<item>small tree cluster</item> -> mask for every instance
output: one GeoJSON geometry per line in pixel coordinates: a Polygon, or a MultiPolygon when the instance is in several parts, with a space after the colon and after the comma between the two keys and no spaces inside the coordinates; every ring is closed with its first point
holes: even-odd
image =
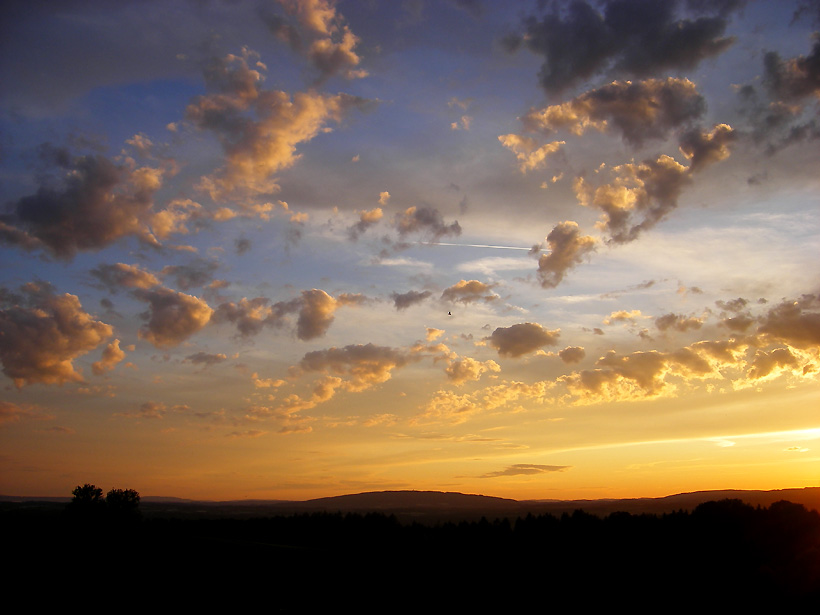
{"type": "Polygon", "coordinates": [[[135,518],[139,516],[140,494],[134,489],[111,489],[103,500],[103,489],[91,484],[85,484],[77,487],[72,491],[73,498],[69,506],[69,510],[87,517],[106,514],[110,518],[118,519],[135,518]]]}

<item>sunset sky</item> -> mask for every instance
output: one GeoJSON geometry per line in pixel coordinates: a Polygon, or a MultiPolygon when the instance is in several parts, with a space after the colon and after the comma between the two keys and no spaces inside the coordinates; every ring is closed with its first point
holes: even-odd
{"type": "Polygon", "coordinates": [[[397,489],[457,491],[523,499],[650,497],[703,489],[769,489],[820,486],[820,2],[801,0],[579,0],[574,2],[462,0],[13,0],[0,12],[0,494],[66,497],[77,483],[196,499],[295,499],[397,489]]]}

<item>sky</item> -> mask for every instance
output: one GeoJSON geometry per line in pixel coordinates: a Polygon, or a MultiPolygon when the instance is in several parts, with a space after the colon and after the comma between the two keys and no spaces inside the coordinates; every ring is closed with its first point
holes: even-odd
{"type": "Polygon", "coordinates": [[[651,497],[707,489],[774,489],[820,486],[820,4],[815,0],[604,0],[495,2],[488,0],[12,0],[0,11],[0,494],[66,497],[78,483],[204,500],[310,498],[383,490],[439,490],[527,499],[651,497]]]}

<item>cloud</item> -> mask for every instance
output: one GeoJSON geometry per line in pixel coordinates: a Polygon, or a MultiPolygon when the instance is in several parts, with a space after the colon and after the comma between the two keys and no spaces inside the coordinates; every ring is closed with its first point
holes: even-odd
{"type": "Polygon", "coordinates": [[[498,327],[488,339],[489,344],[498,351],[500,356],[516,358],[535,351],[543,346],[557,344],[560,330],[548,330],[536,323],[521,323],[506,327],[498,327]]]}
{"type": "Polygon", "coordinates": [[[31,409],[9,402],[0,400],[0,428],[21,421],[22,419],[34,416],[34,414],[31,409]]]}
{"type": "Polygon", "coordinates": [[[772,308],[761,318],[758,333],[773,341],[785,343],[794,348],[805,349],[820,347],[820,298],[814,295],[805,295],[798,300],[785,301],[772,308]]]}
{"type": "Polygon", "coordinates": [[[278,0],[292,18],[289,24],[279,16],[265,11],[261,12],[261,16],[271,31],[294,50],[305,55],[320,73],[320,82],[334,75],[339,74],[348,79],[367,77],[367,72],[357,68],[362,60],[355,50],[360,40],[344,22],[342,15],[336,12],[334,0],[278,0]]]}
{"type": "Polygon", "coordinates": [[[246,49],[242,57],[231,54],[209,66],[205,73],[206,83],[212,92],[195,98],[186,109],[185,118],[197,128],[215,132],[226,154],[226,165],[215,173],[202,178],[201,186],[216,200],[233,195],[253,196],[277,192],[279,187],[273,175],[294,165],[300,156],[295,152],[298,145],[309,141],[319,134],[328,131],[327,122],[338,122],[350,108],[364,106],[365,100],[344,94],[328,95],[312,91],[296,93],[292,96],[285,92],[260,89],[263,66],[257,60],[255,70],[248,65],[256,55],[246,49]]]}
{"type": "Polygon", "coordinates": [[[661,331],[672,329],[682,332],[685,332],[691,329],[694,330],[700,329],[703,323],[703,318],[689,317],[673,313],[669,313],[655,319],[655,323],[657,328],[661,331]]]}
{"type": "Polygon", "coordinates": [[[478,381],[485,372],[499,372],[501,369],[497,363],[491,360],[482,362],[468,357],[452,360],[445,370],[448,379],[458,386],[462,385],[469,381],[478,381]]]}
{"type": "Polygon", "coordinates": [[[534,139],[514,134],[506,134],[498,137],[499,141],[507,148],[516,154],[519,164],[520,171],[524,173],[528,171],[544,167],[548,156],[557,153],[566,142],[564,141],[556,141],[539,146],[534,139]]]}
{"type": "Polygon", "coordinates": [[[358,222],[349,228],[348,232],[351,239],[355,240],[368,229],[378,223],[383,218],[383,212],[381,208],[375,208],[371,210],[358,212],[359,218],[358,222]]]}
{"type": "Polygon", "coordinates": [[[817,96],[820,91],[820,39],[816,39],[811,52],[808,56],[798,56],[784,61],[777,52],[772,51],[765,54],[764,59],[764,68],[763,85],[775,100],[796,101],[811,96],[817,96]]]}
{"type": "Polygon", "coordinates": [[[120,339],[116,339],[107,345],[103,352],[101,360],[93,363],[92,368],[94,374],[101,375],[108,371],[113,370],[126,356],[125,352],[119,347],[120,339]]]}
{"type": "Polygon", "coordinates": [[[586,255],[592,252],[595,247],[595,239],[590,236],[582,236],[577,223],[570,221],[565,221],[556,225],[549,234],[546,239],[550,252],[539,257],[537,275],[543,288],[555,288],[563,279],[567,272],[576,265],[581,263],[586,255]]]}
{"type": "Polygon", "coordinates": [[[609,241],[616,243],[627,243],[636,239],[640,233],[653,227],[677,207],[679,197],[684,187],[691,181],[688,167],[683,166],[667,155],[661,155],[655,160],[647,160],[641,163],[630,163],[614,167],[615,181],[594,188],[582,177],[577,178],[574,185],[576,196],[582,205],[599,209],[604,214],[597,226],[609,235],[609,241]]]}
{"type": "Polygon", "coordinates": [[[369,343],[364,345],[350,345],[340,348],[335,347],[307,353],[298,364],[298,371],[305,373],[318,372],[326,374],[329,378],[321,382],[324,389],[324,399],[329,399],[338,387],[350,392],[360,392],[391,379],[392,371],[418,359],[419,354],[369,343]]]}
{"type": "Polygon", "coordinates": [[[549,133],[564,129],[579,136],[591,128],[601,131],[617,131],[631,146],[640,146],[645,140],[666,138],[671,130],[687,124],[702,116],[706,108],[705,100],[697,91],[695,84],[688,80],[670,77],[664,80],[652,79],[636,82],[616,81],[596,89],[588,91],[569,101],[539,110],[531,110],[522,120],[526,130],[549,133]]]}
{"type": "Polygon", "coordinates": [[[72,157],[66,150],[55,150],[43,155],[61,171],[59,179],[43,177],[36,193],[19,199],[14,203],[10,214],[0,218],[0,240],[25,249],[44,248],[57,258],[71,260],[77,252],[99,250],[126,236],[133,236],[150,245],[158,244],[147,225],[151,214],[154,193],[161,187],[163,171],[155,168],[143,167],[138,168],[131,162],[117,164],[102,155],[72,157]]]}
{"type": "Polygon", "coordinates": [[[461,228],[457,220],[448,225],[444,223],[443,218],[437,209],[428,206],[420,207],[413,206],[395,215],[394,226],[402,238],[412,234],[418,234],[427,237],[429,241],[435,242],[446,236],[457,236],[461,234],[461,228]]]}
{"type": "Polygon", "coordinates": [[[83,382],[82,374],[73,366],[73,360],[96,348],[113,334],[113,327],[95,319],[83,310],[78,297],[68,294],[56,295],[48,284],[30,283],[21,288],[22,295],[16,295],[0,289],[0,360],[3,365],[3,373],[14,381],[15,386],[19,388],[31,384],[62,384],[66,382],[83,382]]]}
{"type": "Polygon", "coordinates": [[[608,317],[603,320],[603,324],[610,325],[619,322],[629,322],[635,325],[636,319],[645,318],[642,314],[640,310],[632,310],[627,312],[626,310],[619,310],[611,313],[608,317]]]}
{"type": "Polygon", "coordinates": [[[452,286],[447,288],[442,292],[441,299],[445,301],[453,302],[470,303],[478,301],[489,302],[499,299],[498,295],[492,292],[493,284],[488,284],[475,280],[461,280],[452,286]]]}
{"type": "Polygon", "coordinates": [[[707,133],[696,129],[687,132],[680,137],[680,150],[690,161],[690,171],[694,172],[710,164],[726,159],[730,154],[729,145],[735,141],[736,134],[733,128],[726,124],[719,124],[714,127],[712,131],[707,133]]]}
{"type": "Polygon", "coordinates": [[[304,290],[297,298],[272,304],[269,299],[262,297],[252,299],[242,298],[238,303],[228,302],[218,305],[214,315],[214,323],[230,322],[236,325],[241,336],[246,337],[257,334],[266,326],[278,327],[283,325],[288,314],[297,313],[296,332],[298,338],[305,341],[323,336],[332,324],[336,310],[341,307],[359,305],[367,301],[363,295],[342,294],[334,298],[324,291],[319,289],[304,290]]]}
{"type": "Polygon", "coordinates": [[[728,24],[727,17],[729,9],[718,15],[708,15],[708,7],[689,4],[695,19],[677,16],[678,2],[657,2],[653,0],[606,0],[600,3],[600,11],[590,2],[579,0],[571,3],[556,3],[541,17],[532,16],[525,19],[526,36],[519,38],[508,38],[507,45],[511,50],[523,44],[531,51],[545,58],[539,73],[539,82],[549,94],[559,93],[581,81],[606,72],[646,77],[663,70],[692,69],[705,59],[720,54],[732,44],[733,38],[723,36],[728,24]]]}
{"type": "Polygon", "coordinates": [[[168,348],[178,345],[203,328],[210,320],[214,310],[199,298],[163,287],[151,289],[138,289],[133,292],[134,297],[149,304],[149,310],[142,316],[149,321],[139,331],[140,338],[145,339],[158,348],[168,348]]]}
{"type": "Polygon", "coordinates": [[[558,354],[562,361],[567,364],[578,363],[585,358],[586,354],[584,347],[568,347],[558,352],[558,354]]]}
{"type": "Polygon", "coordinates": [[[95,277],[111,292],[115,293],[124,288],[135,289],[147,289],[160,284],[159,280],[154,274],[143,269],[137,265],[130,265],[121,263],[117,263],[112,265],[102,264],[89,272],[95,277]]]}
{"type": "Polygon", "coordinates": [[[432,291],[414,291],[412,290],[405,293],[391,293],[391,297],[397,310],[402,310],[421,302],[432,296],[432,291]]]}
{"type": "Polygon", "coordinates": [[[163,267],[160,273],[164,278],[171,277],[175,278],[176,286],[185,291],[195,287],[201,287],[210,283],[213,279],[213,275],[219,266],[216,262],[200,259],[187,265],[170,265],[163,267]]]}
{"type": "Polygon", "coordinates": [[[539,465],[535,464],[515,464],[503,470],[488,473],[478,476],[478,478],[494,478],[504,476],[510,476],[529,475],[560,472],[570,469],[572,466],[539,465]]]}
{"type": "Polygon", "coordinates": [[[187,356],[185,360],[191,363],[198,365],[210,366],[221,363],[227,360],[227,356],[222,353],[207,353],[201,351],[187,356]]]}

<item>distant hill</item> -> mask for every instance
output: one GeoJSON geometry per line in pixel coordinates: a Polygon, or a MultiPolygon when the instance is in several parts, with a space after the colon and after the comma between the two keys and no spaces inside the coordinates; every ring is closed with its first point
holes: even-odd
{"type": "MultiPolygon", "coordinates": [[[[681,510],[690,511],[703,502],[727,499],[738,499],[754,506],[768,507],[774,502],[786,500],[820,512],[820,487],[763,491],[737,490],[700,491],[653,498],[579,500],[516,500],[497,497],[451,492],[403,490],[395,491],[368,492],[300,501],[260,500],[241,500],[220,502],[187,500],[179,498],[148,496],[142,498],[142,511],[147,516],[244,518],[319,512],[361,513],[376,512],[395,516],[403,522],[420,521],[427,522],[473,520],[483,517],[492,518],[547,514],[557,515],[582,510],[588,513],[603,516],[616,512],[627,512],[633,514],[663,514],[681,510]]],[[[8,505],[42,503],[52,507],[58,504],[68,502],[70,498],[46,497],[17,497],[0,495],[0,501],[8,505]]]]}

